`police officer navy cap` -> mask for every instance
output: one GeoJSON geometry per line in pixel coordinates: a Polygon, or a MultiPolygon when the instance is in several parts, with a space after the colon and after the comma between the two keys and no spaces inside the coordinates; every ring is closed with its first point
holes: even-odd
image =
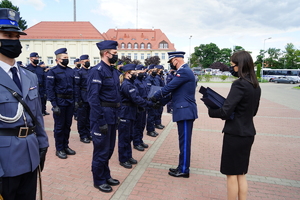
{"type": "Polygon", "coordinates": [[[112,49],[117,49],[118,43],[117,41],[107,40],[97,43],[96,44],[99,50],[112,49]]]}
{"type": "Polygon", "coordinates": [[[169,59],[168,62],[169,63],[173,58],[178,57],[184,58],[184,56],[185,52],[181,51],[177,51],[175,52],[168,52],[169,59]]]}
{"type": "Polygon", "coordinates": [[[123,66],[122,69],[124,72],[132,70],[135,70],[136,68],[136,64],[127,64],[123,66]]]}
{"type": "Polygon", "coordinates": [[[57,49],[54,53],[55,55],[62,54],[67,54],[67,49],[65,48],[59,48],[61,49],[57,49]]]}
{"type": "Polygon", "coordinates": [[[156,65],[155,68],[159,69],[163,69],[165,68],[161,65],[156,65]]]}
{"type": "Polygon", "coordinates": [[[38,65],[42,65],[45,64],[43,61],[38,64],[38,65]]]}
{"type": "Polygon", "coordinates": [[[89,59],[89,56],[87,55],[81,55],[80,58],[80,60],[85,60],[89,59]]]}
{"type": "Polygon", "coordinates": [[[31,54],[30,52],[30,57],[39,57],[38,53],[34,52],[32,52],[31,54]]]}
{"type": "Polygon", "coordinates": [[[117,65],[122,65],[124,63],[122,61],[118,61],[117,65]]]}
{"type": "Polygon", "coordinates": [[[74,64],[77,62],[81,61],[79,60],[81,59],[77,58],[74,60],[74,64]]]}
{"type": "Polygon", "coordinates": [[[137,65],[136,68],[136,70],[142,70],[146,69],[146,67],[142,65],[137,65]]]}
{"type": "Polygon", "coordinates": [[[17,61],[17,64],[20,65],[22,64],[22,61],[17,61]]]}
{"type": "Polygon", "coordinates": [[[149,71],[151,69],[154,69],[155,65],[156,64],[150,64],[148,67],[149,71]]]}
{"type": "Polygon", "coordinates": [[[17,32],[21,35],[28,35],[20,29],[18,23],[20,16],[19,18],[19,13],[11,9],[7,8],[0,8],[0,31],[6,31],[17,32]]]}

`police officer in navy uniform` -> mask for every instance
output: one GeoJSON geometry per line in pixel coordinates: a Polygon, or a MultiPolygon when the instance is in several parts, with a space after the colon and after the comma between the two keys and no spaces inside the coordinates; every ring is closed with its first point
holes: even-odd
{"type": "MultiPolygon", "coordinates": [[[[153,137],[157,137],[158,135],[158,134],[155,130],[155,121],[157,114],[157,110],[150,108],[151,109],[147,109],[147,123],[146,125],[147,135],[153,137]]],[[[148,90],[149,92],[152,85],[156,86],[160,86],[160,84],[159,79],[156,78],[157,74],[157,69],[156,69],[154,64],[152,64],[148,66],[148,70],[149,75],[145,79],[147,83],[148,90]]]]}
{"type": "MultiPolygon", "coordinates": [[[[77,71],[80,70],[81,66],[81,63],[79,58],[76,58],[74,61],[74,63],[75,67],[73,68],[74,72],[75,75],[77,71]]],[[[77,109],[74,109],[74,118],[76,121],[78,116],[77,113],[77,109]]]]}
{"type": "Polygon", "coordinates": [[[77,153],[69,147],[69,141],[70,133],[72,122],[72,118],[74,110],[74,89],[75,85],[74,76],[74,72],[72,68],[68,67],[69,60],[66,48],[60,48],[54,52],[56,56],[57,65],[53,67],[48,71],[47,76],[47,92],[48,98],[52,105],[53,116],[54,120],[54,133],[56,152],[56,156],[62,159],[66,159],[68,155],[74,155],[77,153]]]}
{"type": "Polygon", "coordinates": [[[43,169],[46,154],[48,146],[48,138],[44,128],[44,123],[42,114],[39,94],[38,90],[39,84],[37,76],[33,73],[17,65],[15,58],[20,55],[22,47],[19,39],[21,35],[27,35],[18,27],[19,13],[11,9],[5,8],[0,8],[0,95],[0,173],[0,198],[7,200],[15,200],[19,199],[36,200],[37,176],[38,164],[43,169]],[[23,106],[8,90],[15,91],[30,109],[37,123],[36,124],[23,106]]]}
{"type": "Polygon", "coordinates": [[[117,62],[118,58],[117,50],[118,42],[110,40],[106,40],[96,44],[99,50],[100,50],[101,62],[92,68],[90,72],[90,76],[88,78],[88,101],[91,107],[90,116],[91,134],[92,134],[94,150],[93,151],[92,170],[94,186],[102,192],[112,192],[112,186],[119,185],[119,181],[111,177],[109,166],[109,162],[114,150],[116,138],[116,129],[118,121],[118,112],[120,105],[121,98],[120,95],[120,90],[119,71],[112,65],[117,62]]]}
{"type": "MultiPolygon", "coordinates": [[[[166,126],[162,125],[161,120],[163,110],[163,106],[159,106],[161,107],[156,110],[155,124],[155,128],[160,129],[162,129],[166,126]]],[[[157,78],[159,82],[159,86],[162,87],[166,86],[165,85],[163,74],[164,67],[161,65],[156,65],[155,67],[157,70],[157,74],[156,78],[157,78]]]]}
{"type": "Polygon", "coordinates": [[[172,69],[177,70],[176,76],[173,79],[173,80],[159,91],[157,91],[152,99],[155,102],[170,93],[172,94],[173,108],[173,121],[177,123],[180,150],[179,159],[179,163],[177,168],[170,168],[169,175],[176,177],[183,177],[188,178],[189,176],[190,159],[191,153],[191,143],[193,124],[194,120],[198,118],[197,113],[197,107],[195,97],[195,79],[193,73],[187,64],[185,64],[183,59],[185,52],[177,51],[179,52],[169,52],[169,62],[172,69]]]}
{"type": "Polygon", "coordinates": [[[30,64],[28,64],[26,68],[36,74],[38,78],[39,82],[39,93],[41,98],[42,104],[42,111],[43,115],[49,115],[48,111],[47,113],[46,110],[46,105],[45,105],[47,97],[46,96],[46,80],[44,75],[45,73],[43,68],[38,65],[39,61],[39,57],[38,53],[34,52],[30,53],[30,64]]]}
{"type": "MultiPolygon", "coordinates": [[[[139,151],[144,151],[145,148],[148,148],[148,145],[143,142],[143,134],[146,124],[146,109],[143,107],[138,107],[137,113],[136,115],[136,119],[134,123],[133,143],[134,149],[138,150],[139,151]]],[[[147,87],[147,82],[145,81],[146,67],[142,65],[137,65],[136,68],[137,73],[137,77],[134,82],[134,84],[140,95],[143,99],[146,99],[148,95],[149,89],[149,87],[147,87]]]]}
{"type": "MultiPolygon", "coordinates": [[[[174,78],[175,74],[176,71],[174,69],[170,69],[169,74],[167,76],[166,80],[166,84],[170,83],[173,78],[174,78]]],[[[172,100],[168,102],[167,105],[167,113],[168,113],[172,114],[173,110],[172,100]]]]}
{"type": "Polygon", "coordinates": [[[87,55],[81,55],[80,58],[81,66],[82,66],[79,70],[75,71],[75,108],[77,111],[78,116],[77,117],[77,127],[80,138],[80,141],[84,143],[90,143],[91,136],[90,131],[90,122],[89,118],[90,112],[90,107],[87,98],[87,82],[90,64],[89,56],[87,55]]]}

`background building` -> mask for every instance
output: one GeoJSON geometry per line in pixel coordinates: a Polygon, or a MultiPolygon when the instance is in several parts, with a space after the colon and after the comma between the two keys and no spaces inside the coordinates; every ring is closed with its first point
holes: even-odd
{"type": "Polygon", "coordinates": [[[74,60],[83,54],[89,54],[92,66],[100,62],[100,58],[99,51],[95,44],[98,42],[105,40],[114,40],[119,43],[118,50],[119,59],[123,56],[132,58],[130,60],[139,60],[144,64],[145,59],[149,57],[156,56],[160,57],[161,65],[168,66],[167,61],[168,56],[166,52],[175,51],[174,44],[170,42],[166,35],[159,29],[110,29],[105,33],[101,34],[90,22],[47,22],[43,21],[25,30],[27,34],[26,36],[21,36],[20,40],[23,47],[21,55],[17,59],[17,60],[27,64],[29,63],[29,54],[32,52],[37,52],[40,56],[40,60],[45,62],[47,66],[52,66],[56,65],[54,51],[60,48],[67,47],[70,62],[69,66],[73,67],[74,60]]]}
{"type": "Polygon", "coordinates": [[[51,66],[56,65],[54,51],[58,49],[63,47],[67,48],[70,61],[70,66],[73,66],[74,60],[84,53],[90,55],[91,65],[96,64],[100,62],[100,58],[99,51],[95,44],[100,41],[104,41],[104,38],[100,32],[89,22],[47,22],[43,21],[25,30],[27,34],[26,36],[21,36],[20,40],[23,47],[21,55],[16,59],[25,63],[29,63],[29,54],[32,52],[36,52],[40,55],[40,60],[44,61],[46,65],[51,66]]]}

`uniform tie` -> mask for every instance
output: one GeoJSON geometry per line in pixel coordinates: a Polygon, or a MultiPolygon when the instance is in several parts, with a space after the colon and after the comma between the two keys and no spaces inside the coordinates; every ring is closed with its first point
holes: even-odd
{"type": "Polygon", "coordinates": [[[22,93],[22,88],[20,80],[17,73],[17,68],[15,67],[13,67],[10,69],[13,75],[13,80],[16,84],[22,93]]]}

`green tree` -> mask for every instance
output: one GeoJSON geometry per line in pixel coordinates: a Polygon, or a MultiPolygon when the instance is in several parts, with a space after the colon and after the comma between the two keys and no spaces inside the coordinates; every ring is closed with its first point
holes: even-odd
{"type": "Polygon", "coordinates": [[[264,50],[260,50],[259,56],[258,54],[256,58],[255,65],[261,64],[259,65],[261,65],[263,61],[265,55],[265,51],[264,50]]]}
{"type": "MultiPolygon", "coordinates": [[[[14,10],[18,12],[19,12],[19,7],[15,6],[10,2],[12,1],[6,0],[2,0],[0,3],[0,8],[9,8],[14,10]]],[[[21,16],[18,22],[20,29],[23,30],[27,29],[27,23],[24,19],[23,20],[21,16]]]]}
{"type": "Polygon", "coordinates": [[[284,58],[284,68],[291,69],[296,69],[300,67],[299,60],[300,52],[299,52],[300,50],[295,49],[294,45],[292,43],[288,43],[285,48],[285,55],[283,56],[284,58]]]}
{"type": "Polygon", "coordinates": [[[269,48],[267,51],[267,52],[269,56],[269,57],[265,59],[265,66],[268,67],[275,69],[280,68],[282,68],[283,64],[281,63],[279,59],[281,55],[281,50],[279,49],[273,48],[269,48]]]}
{"type": "Polygon", "coordinates": [[[230,66],[230,59],[232,52],[233,51],[229,48],[224,48],[220,50],[220,55],[218,56],[220,56],[218,61],[228,66],[230,66]]]}
{"type": "Polygon", "coordinates": [[[233,52],[245,50],[243,47],[239,46],[234,46],[233,51],[233,52]]]}
{"type": "Polygon", "coordinates": [[[160,63],[160,58],[157,56],[151,56],[153,57],[146,58],[144,62],[145,66],[147,66],[151,64],[159,65],[160,63]]]}
{"type": "Polygon", "coordinates": [[[212,43],[208,44],[202,44],[198,47],[200,48],[195,48],[195,53],[194,53],[202,67],[205,68],[209,67],[212,63],[217,62],[220,57],[220,50],[216,44],[212,43]]]}

